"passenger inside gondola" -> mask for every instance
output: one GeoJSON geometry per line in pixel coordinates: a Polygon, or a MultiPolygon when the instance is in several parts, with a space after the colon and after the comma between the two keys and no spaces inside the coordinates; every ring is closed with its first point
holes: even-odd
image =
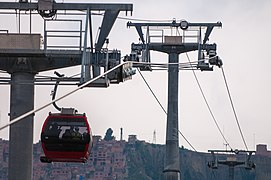
{"type": "Polygon", "coordinates": [[[51,127],[49,128],[49,132],[48,133],[50,136],[59,137],[59,135],[61,131],[61,129],[59,128],[57,123],[53,123],[51,127]]]}
{"type": "Polygon", "coordinates": [[[72,135],[70,131],[70,129],[66,129],[62,137],[63,140],[71,139],[72,135]]]}
{"type": "Polygon", "coordinates": [[[72,134],[72,138],[75,140],[81,140],[82,136],[82,135],[79,131],[79,127],[75,127],[75,130],[72,134]]]}

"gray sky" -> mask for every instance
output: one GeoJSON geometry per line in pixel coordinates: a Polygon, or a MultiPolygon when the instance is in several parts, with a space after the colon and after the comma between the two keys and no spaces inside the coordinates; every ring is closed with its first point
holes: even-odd
{"type": "MultiPolygon", "coordinates": [[[[146,1],[129,1],[134,4],[133,18],[158,20],[185,19],[190,22],[216,22],[220,20],[223,24],[223,28],[215,28],[210,38],[210,43],[216,42],[218,46],[217,52],[223,61],[226,75],[239,120],[249,149],[254,149],[254,144],[267,144],[271,150],[271,135],[270,131],[271,119],[271,97],[270,68],[271,64],[268,51],[271,35],[268,31],[271,27],[271,2],[267,0],[256,1],[248,0],[236,1],[232,0],[224,1],[210,0],[206,1],[170,0],[166,1],[158,0],[148,0],[146,1]]],[[[124,128],[124,136],[126,140],[129,134],[136,134],[140,140],[152,142],[154,129],[156,132],[156,143],[165,144],[166,116],[149,91],[138,73],[132,78],[134,79],[118,85],[112,85],[106,89],[83,89],[63,100],[58,103],[61,107],[74,107],[87,114],[94,135],[104,135],[107,128],[111,127],[117,139],[120,138],[120,128],[124,128]]],[[[180,84],[179,125],[180,129],[186,137],[198,151],[206,151],[210,149],[224,149],[223,140],[216,127],[204,102],[194,77],[192,71],[180,71],[180,84]]],[[[222,75],[221,69],[215,68],[213,72],[196,72],[208,101],[219,124],[232,148],[245,149],[230,105],[222,75]]],[[[130,46],[132,42],[138,42],[138,37],[134,28],[126,28],[127,20],[117,20],[109,36],[111,49],[120,49],[123,55],[130,53],[130,46]]],[[[165,108],[167,104],[167,71],[155,71],[153,72],[142,72],[165,108]]],[[[9,86],[0,86],[1,100],[0,106],[1,124],[7,123],[9,119],[7,115],[9,111],[9,86]]],[[[35,107],[39,107],[51,100],[50,92],[54,86],[35,86],[35,107]]],[[[34,142],[38,142],[42,124],[49,111],[56,112],[52,106],[39,112],[35,116],[34,142]]],[[[16,32],[16,17],[9,17],[8,24],[6,16],[0,18],[2,23],[0,29],[8,29],[12,32],[16,32]]],[[[167,62],[168,55],[152,52],[152,62],[167,62]]],[[[60,69],[59,72],[69,76],[79,73],[80,67],[65,69],[60,69]]],[[[65,94],[76,87],[60,86],[58,96],[65,94]]],[[[33,32],[40,32],[42,24],[40,18],[36,18],[33,32]]],[[[0,131],[0,137],[8,139],[8,130],[0,131]]],[[[95,17],[94,25],[96,29],[100,24],[101,17],[95,17]]],[[[180,136],[180,144],[190,149],[187,143],[180,136]]],[[[189,53],[191,60],[196,60],[196,52],[189,53]]],[[[180,55],[180,62],[187,62],[186,56],[180,55]]],[[[53,71],[38,74],[53,76],[53,71]]],[[[22,31],[28,31],[28,26],[22,27],[22,31]]],[[[109,0],[101,2],[115,2],[109,0]]],[[[119,16],[125,16],[124,12],[119,16]]],[[[116,1],[123,3],[127,1],[116,1]]],[[[65,0],[64,2],[73,2],[65,0]]]]}

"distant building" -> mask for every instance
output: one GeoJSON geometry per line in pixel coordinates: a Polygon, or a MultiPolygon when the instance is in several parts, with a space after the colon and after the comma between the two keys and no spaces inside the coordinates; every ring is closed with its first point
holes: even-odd
{"type": "Polygon", "coordinates": [[[137,140],[137,136],[135,135],[129,135],[128,140],[128,144],[135,144],[137,140]]]}
{"type": "Polygon", "coordinates": [[[116,141],[115,139],[108,141],[101,139],[101,136],[93,136],[93,147],[90,153],[89,162],[91,165],[89,178],[93,180],[97,180],[106,179],[110,180],[113,179],[123,179],[127,178],[128,174],[127,170],[126,169],[126,156],[124,152],[125,144],[125,142],[121,141],[116,141]]]}
{"type": "Polygon", "coordinates": [[[256,155],[264,156],[271,157],[271,151],[268,151],[267,149],[267,145],[263,144],[258,144],[256,147],[256,155]]]}
{"type": "Polygon", "coordinates": [[[67,169],[60,167],[62,168],[55,168],[51,170],[50,177],[52,179],[71,179],[72,175],[70,171],[67,169]]]}
{"type": "MultiPolygon", "coordinates": [[[[125,153],[125,149],[126,145],[135,146],[137,141],[139,142],[136,135],[129,135],[128,143],[124,140],[118,141],[114,139],[106,141],[100,136],[93,136],[93,141],[92,148],[89,149],[89,158],[88,162],[84,164],[74,163],[40,163],[40,156],[44,155],[41,145],[40,141],[33,146],[33,180],[50,179],[75,179],[100,180],[104,180],[125,179],[128,177],[127,154],[125,153]]],[[[8,146],[8,141],[0,139],[0,180],[8,179],[8,157],[9,153],[8,146]]]]}

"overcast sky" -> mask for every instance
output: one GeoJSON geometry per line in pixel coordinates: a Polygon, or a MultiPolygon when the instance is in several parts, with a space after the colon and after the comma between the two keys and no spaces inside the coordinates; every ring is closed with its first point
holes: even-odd
{"type": "MultiPolygon", "coordinates": [[[[271,2],[267,0],[253,1],[254,0],[225,1],[210,0],[206,1],[174,0],[148,0],[146,1],[130,1],[134,6],[133,16],[127,16],[132,18],[158,20],[185,19],[190,22],[222,22],[223,27],[214,29],[210,37],[210,43],[217,43],[217,53],[223,61],[228,83],[243,133],[249,149],[254,150],[257,143],[267,144],[271,150],[271,135],[270,131],[271,123],[271,84],[270,80],[271,74],[270,68],[271,64],[269,51],[270,47],[271,35],[269,31],[271,27],[271,2]]],[[[166,116],[153,97],[138,73],[132,79],[118,85],[111,85],[106,89],[85,88],[66,98],[57,104],[62,107],[75,107],[80,112],[86,112],[94,135],[100,135],[104,136],[105,132],[109,127],[113,129],[113,135],[120,139],[120,127],[124,129],[124,139],[127,139],[129,134],[135,134],[141,140],[152,142],[154,129],[156,133],[156,143],[165,144],[166,116]]],[[[198,151],[206,151],[210,149],[224,149],[223,140],[210,115],[194,78],[192,71],[181,71],[179,86],[179,126],[180,130],[198,151]]],[[[232,111],[223,78],[221,69],[215,67],[213,72],[196,72],[198,78],[211,108],[230,145],[234,148],[245,149],[232,111]]],[[[138,42],[138,37],[135,29],[126,27],[127,20],[118,19],[109,36],[110,41],[109,48],[122,50],[122,56],[130,53],[130,46],[132,42],[138,42]]],[[[155,71],[151,72],[142,72],[164,107],[167,108],[167,71],[155,71]]],[[[1,125],[9,122],[9,87],[0,85],[1,98],[0,105],[1,125]]],[[[50,93],[54,86],[35,86],[35,107],[40,107],[51,100],[50,93]]],[[[57,112],[52,106],[35,114],[34,142],[39,141],[41,127],[49,111],[57,112]]],[[[0,29],[8,29],[12,32],[17,32],[18,24],[15,17],[0,16],[1,22],[0,29]]],[[[151,62],[167,62],[169,57],[165,54],[153,52],[151,62]]],[[[58,72],[71,76],[80,72],[80,67],[64,69],[59,69],[58,72]]],[[[40,18],[34,18],[33,32],[40,32],[42,28],[42,22],[40,18]]],[[[77,87],[60,86],[57,96],[63,95],[77,87]]],[[[101,23],[101,17],[94,16],[93,24],[95,29],[94,36],[97,28],[101,23]]],[[[0,137],[8,139],[8,130],[2,130],[0,137]]],[[[189,146],[180,136],[180,144],[191,150],[189,146]]],[[[22,31],[28,32],[29,28],[25,19],[22,31]]],[[[192,60],[196,60],[196,52],[188,53],[192,60]]],[[[45,75],[54,76],[53,71],[40,73],[39,75],[45,75]]],[[[180,62],[187,62],[186,55],[180,55],[180,62]]],[[[0,72],[1,77],[7,75],[0,72]]],[[[117,2],[109,0],[104,2],[117,2]]],[[[116,1],[123,3],[127,1],[116,1]]],[[[119,15],[124,17],[125,13],[119,15]]],[[[92,0],[91,2],[101,2],[92,0]]],[[[65,0],[64,2],[73,2],[65,0]]]]}

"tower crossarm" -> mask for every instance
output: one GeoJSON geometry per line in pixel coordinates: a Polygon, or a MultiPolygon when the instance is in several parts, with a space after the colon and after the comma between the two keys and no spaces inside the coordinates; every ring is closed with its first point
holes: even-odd
{"type": "Polygon", "coordinates": [[[203,40],[203,44],[205,44],[208,40],[211,33],[214,27],[222,27],[222,23],[221,22],[211,23],[192,23],[188,22],[185,20],[181,20],[179,23],[174,20],[170,23],[135,23],[129,22],[127,23],[127,27],[135,27],[143,43],[145,43],[145,42],[142,31],[142,27],[172,27],[179,28],[179,27],[183,30],[185,30],[189,28],[190,27],[198,27],[202,28],[205,27],[206,29],[205,35],[203,40]]]}
{"type": "MultiPolygon", "coordinates": [[[[125,4],[115,3],[117,4],[110,3],[112,4],[104,3],[58,3],[54,2],[53,5],[53,9],[56,10],[87,10],[87,9],[95,11],[104,11],[110,9],[110,10],[125,11],[132,11],[133,9],[133,5],[131,4],[125,4]]],[[[0,2],[0,9],[4,9],[9,10],[7,9],[15,10],[13,9],[22,10],[38,10],[38,3],[28,3],[8,2],[0,2]]]]}

